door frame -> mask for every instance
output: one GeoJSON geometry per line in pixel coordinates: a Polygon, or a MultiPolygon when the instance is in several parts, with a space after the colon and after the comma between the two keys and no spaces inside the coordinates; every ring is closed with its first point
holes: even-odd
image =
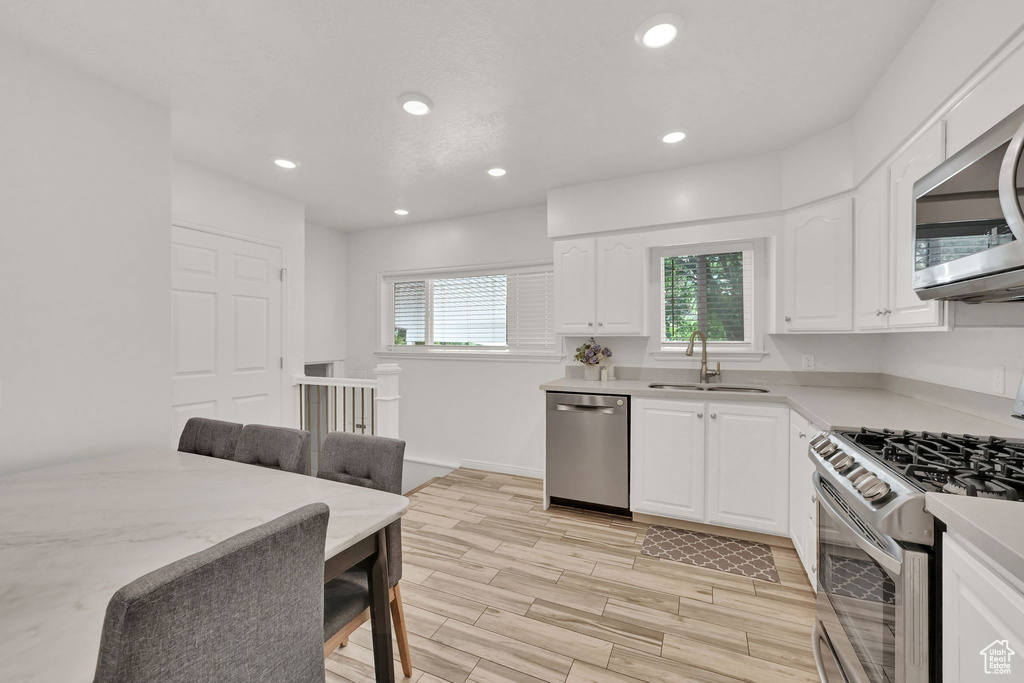
{"type": "Polygon", "coordinates": [[[284,367],[280,369],[281,373],[280,386],[281,391],[280,412],[280,424],[288,426],[288,414],[295,412],[291,409],[291,397],[289,391],[292,384],[289,380],[288,372],[289,368],[289,350],[287,340],[288,316],[289,279],[287,274],[288,254],[287,247],[285,243],[218,228],[197,222],[172,217],[171,222],[172,233],[175,227],[242,241],[279,249],[281,253],[282,268],[285,272],[285,276],[281,280],[281,328],[280,332],[281,354],[284,359],[284,367]]]}

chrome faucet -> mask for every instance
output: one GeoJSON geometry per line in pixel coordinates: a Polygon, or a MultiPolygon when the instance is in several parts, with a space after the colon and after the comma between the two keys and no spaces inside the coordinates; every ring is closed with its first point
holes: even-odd
{"type": "Polygon", "coordinates": [[[685,355],[689,356],[693,355],[695,338],[699,336],[702,342],[702,349],[700,373],[700,383],[707,383],[711,377],[721,376],[721,365],[718,361],[716,370],[710,371],[707,364],[707,338],[705,334],[696,329],[691,335],[685,355]]]}

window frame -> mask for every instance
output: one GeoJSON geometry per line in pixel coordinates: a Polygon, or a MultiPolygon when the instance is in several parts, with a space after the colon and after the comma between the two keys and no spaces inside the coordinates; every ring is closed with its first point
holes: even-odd
{"type": "Polygon", "coordinates": [[[662,259],[666,257],[704,255],[740,251],[751,252],[751,305],[750,328],[745,342],[707,341],[708,353],[738,361],[759,361],[765,356],[763,335],[771,288],[767,258],[767,246],[764,239],[755,238],[663,246],[652,249],[652,295],[651,320],[655,322],[651,343],[651,355],[657,360],[681,360],[690,358],[684,354],[689,341],[664,341],[664,316],[665,294],[662,259]]]}
{"type": "MultiPolygon", "coordinates": [[[[427,297],[433,291],[432,280],[504,274],[533,273],[541,271],[553,272],[553,261],[524,262],[492,264],[481,266],[441,268],[421,270],[378,273],[377,283],[378,313],[376,356],[431,359],[543,361],[560,362],[564,357],[561,340],[552,328],[553,345],[549,348],[537,349],[500,346],[398,345],[392,344],[394,337],[394,292],[393,283],[427,280],[427,297]]],[[[425,322],[428,331],[433,323],[429,312],[432,307],[428,306],[425,322]]]]}

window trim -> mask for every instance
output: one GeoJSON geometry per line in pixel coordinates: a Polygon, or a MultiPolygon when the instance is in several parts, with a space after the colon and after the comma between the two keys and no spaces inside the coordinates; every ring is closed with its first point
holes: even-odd
{"type": "Polygon", "coordinates": [[[560,362],[565,356],[561,339],[555,334],[553,349],[530,349],[502,347],[467,347],[438,345],[426,346],[388,344],[388,340],[393,340],[394,330],[394,316],[393,283],[437,279],[447,277],[468,277],[499,274],[532,273],[541,270],[553,270],[553,261],[527,261],[470,266],[384,272],[377,273],[377,312],[378,320],[375,356],[380,357],[420,359],[481,360],[560,362]]]}
{"type": "Polygon", "coordinates": [[[664,324],[662,317],[664,298],[664,286],[661,260],[666,257],[710,254],[734,251],[752,251],[752,308],[750,342],[720,342],[711,341],[707,343],[708,353],[734,361],[758,361],[767,355],[764,346],[764,330],[771,289],[767,239],[762,238],[744,239],[669,245],[653,248],[651,269],[654,291],[651,297],[651,319],[656,322],[649,355],[656,360],[694,362],[694,357],[684,355],[688,342],[667,342],[663,340],[664,324]]]}

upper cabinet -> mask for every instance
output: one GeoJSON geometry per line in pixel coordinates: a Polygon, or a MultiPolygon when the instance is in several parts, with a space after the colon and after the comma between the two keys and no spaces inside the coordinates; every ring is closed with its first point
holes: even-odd
{"type": "Polygon", "coordinates": [[[577,336],[604,335],[643,335],[646,294],[646,256],[641,236],[628,235],[556,241],[554,248],[554,267],[556,330],[557,334],[577,336]]]}
{"type": "Polygon", "coordinates": [[[809,332],[850,331],[852,327],[853,275],[853,227],[851,199],[846,198],[815,205],[788,213],[783,218],[782,261],[779,265],[783,300],[781,328],[782,332],[809,332]]]}
{"type": "Polygon", "coordinates": [[[857,331],[913,330],[946,329],[946,303],[938,301],[921,301],[912,285],[913,263],[913,184],[943,160],[943,130],[941,122],[929,129],[887,167],[879,170],[862,184],[855,197],[855,245],[854,320],[857,331]]]}

